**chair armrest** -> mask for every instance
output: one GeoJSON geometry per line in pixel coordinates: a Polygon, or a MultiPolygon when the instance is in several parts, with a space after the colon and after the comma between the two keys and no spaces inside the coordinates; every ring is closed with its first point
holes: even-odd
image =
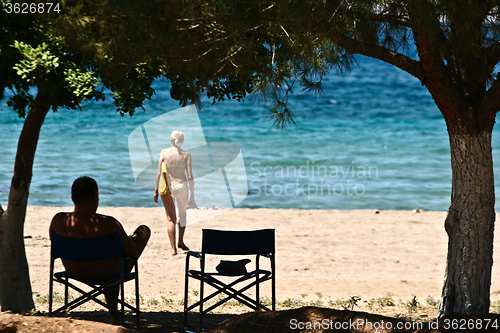
{"type": "Polygon", "coordinates": [[[193,256],[200,259],[202,258],[201,252],[193,251],[188,251],[187,254],[187,256],[193,256]]]}
{"type": "Polygon", "coordinates": [[[189,260],[191,256],[195,257],[199,259],[200,265],[202,265],[202,256],[201,252],[193,251],[188,251],[186,257],[186,263],[185,267],[186,271],[186,279],[189,269],[190,265],[189,260]]]}

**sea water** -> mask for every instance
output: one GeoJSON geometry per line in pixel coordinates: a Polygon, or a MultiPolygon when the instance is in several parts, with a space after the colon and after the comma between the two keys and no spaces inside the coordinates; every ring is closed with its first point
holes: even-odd
{"type": "MultiPolygon", "coordinates": [[[[198,111],[201,125],[207,142],[232,142],[240,147],[246,171],[248,195],[237,207],[260,208],[337,209],[401,209],[446,210],[450,204],[451,188],[451,168],[449,142],[445,122],[427,90],[412,76],[388,64],[361,56],[358,66],[349,74],[330,73],[324,80],[325,94],[321,97],[296,92],[290,100],[296,124],[289,124],[283,129],[274,127],[268,116],[268,105],[251,100],[218,102],[213,106],[208,99],[204,100],[204,108],[198,111]]],[[[139,109],[133,117],[117,115],[110,96],[103,102],[86,102],[82,111],[62,109],[55,113],[50,111],[42,128],[35,158],[28,205],[57,206],[71,206],[70,189],[72,180],[85,174],[96,179],[99,185],[101,206],[117,206],[152,207],[162,205],[153,201],[153,191],[136,186],[129,156],[128,137],[132,131],[145,122],[180,107],[178,103],[170,98],[168,81],[155,81],[156,96],[145,104],[145,112],[139,109]]],[[[24,122],[13,110],[7,107],[5,98],[0,105],[0,202],[4,207],[7,203],[18,139],[24,122]]],[[[227,206],[209,185],[194,181],[197,206],[227,206]]],[[[492,143],[497,189],[499,185],[500,149],[498,125],[494,130],[492,143]]],[[[164,133],[165,148],[170,146],[169,133],[164,133]]]]}

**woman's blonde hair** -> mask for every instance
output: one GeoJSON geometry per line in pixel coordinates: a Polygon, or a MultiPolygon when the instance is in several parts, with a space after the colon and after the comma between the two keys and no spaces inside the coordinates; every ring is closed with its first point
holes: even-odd
{"type": "Polygon", "coordinates": [[[184,140],[184,134],[182,131],[178,130],[174,130],[171,135],[171,140],[172,144],[176,147],[180,147],[183,144],[184,140]]]}

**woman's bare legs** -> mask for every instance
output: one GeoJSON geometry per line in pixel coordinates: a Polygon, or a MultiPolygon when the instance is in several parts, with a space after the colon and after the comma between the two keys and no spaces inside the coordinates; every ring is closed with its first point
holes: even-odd
{"type": "Polygon", "coordinates": [[[177,251],[175,241],[175,225],[177,221],[176,214],[175,204],[173,198],[168,195],[160,195],[166,212],[167,218],[167,230],[171,246],[171,252],[172,256],[176,255],[177,251]]]}
{"type": "Polygon", "coordinates": [[[185,188],[183,192],[181,194],[176,200],[177,200],[177,207],[179,211],[179,234],[178,247],[184,250],[189,250],[189,248],[185,245],[184,240],[184,235],[187,221],[186,220],[186,212],[188,201],[188,197],[189,193],[188,188],[185,188]]]}

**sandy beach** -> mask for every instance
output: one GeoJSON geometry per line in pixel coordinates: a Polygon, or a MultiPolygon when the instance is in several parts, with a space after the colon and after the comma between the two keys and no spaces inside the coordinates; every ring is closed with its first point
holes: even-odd
{"type": "MultiPolygon", "coordinates": [[[[235,209],[225,211],[209,209],[188,210],[188,221],[201,221],[187,226],[185,242],[193,251],[201,248],[201,230],[205,228],[236,230],[250,230],[266,228],[276,228],[276,294],[279,301],[287,298],[328,299],[346,298],[356,295],[364,299],[383,296],[390,292],[395,299],[408,300],[415,296],[421,300],[431,296],[439,298],[443,281],[447,247],[447,238],[443,225],[446,212],[436,212],[349,210],[235,209]]],[[[152,229],[152,237],[140,260],[140,293],[146,299],[182,299],[184,287],[185,254],[181,251],[175,258],[170,255],[165,216],[163,208],[122,208],[99,208],[100,213],[114,216],[123,223],[125,229],[129,234],[140,224],[147,224],[152,229]]],[[[32,207],[28,208],[25,226],[25,240],[33,291],[42,295],[48,293],[50,245],[48,230],[52,216],[59,211],[72,211],[67,207],[32,207]]],[[[492,301],[500,299],[500,265],[494,265],[491,285],[492,301]]],[[[213,269],[221,258],[215,256],[207,265],[207,269],[213,269]]],[[[500,259],[498,250],[495,245],[495,263],[500,259]]],[[[261,295],[269,295],[269,289],[263,288],[261,295]]],[[[190,290],[199,290],[198,285],[190,285],[190,290]]],[[[499,238],[497,227],[495,239],[499,238]]]]}

